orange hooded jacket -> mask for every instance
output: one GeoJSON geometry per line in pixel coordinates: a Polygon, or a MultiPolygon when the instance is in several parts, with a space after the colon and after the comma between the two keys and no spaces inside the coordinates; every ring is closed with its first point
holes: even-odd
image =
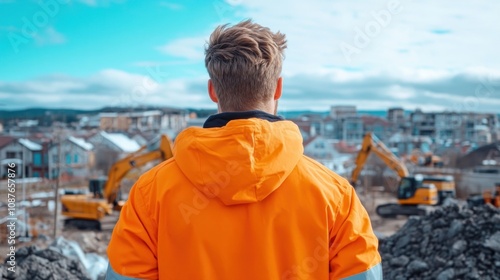
{"type": "Polygon", "coordinates": [[[382,279],[378,242],[372,230],[368,215],[347,181],[313,160],[303,155],[302,137],[297,126],[289,121],[271,121],[255,118],[231,120],[223,128],[188,128],[178,135],[174,149],[174,156],[143,175],[132,189],[114,231],[107,251],[110,263],[106,279],[272,279],[382,279]]]}

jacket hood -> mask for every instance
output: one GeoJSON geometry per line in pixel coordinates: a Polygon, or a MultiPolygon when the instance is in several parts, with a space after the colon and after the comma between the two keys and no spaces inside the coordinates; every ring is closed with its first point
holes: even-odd
{"type": "Polygon", "coordinates": [[[174,147],[174,158],[183,173],[194,185],[197,189],[209,197],[217,197],[226,205],[249,203],[261,201],[277,189],[289,175],[297,164],[303,153],[302,137],[298,128],[293,122],[287,121],[271,122],[257,118],[230,120],[225,127],[203,128],[192,127],[186,129],[178,135],[174,147]]]}

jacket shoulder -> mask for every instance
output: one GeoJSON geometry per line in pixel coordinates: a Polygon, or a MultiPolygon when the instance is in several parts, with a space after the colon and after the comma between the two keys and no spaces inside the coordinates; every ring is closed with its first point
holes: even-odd
{"type": "Polygon", "coordinates": [[[154,181],[157,177],[161,175],[164,171],[166,169],[172,168],[172,165],[175,165],[175,161],[173,157],[169,159],[160,163],[152,168],[141,175],[139,179],[136,183],[138,186],[142,186],[147,185],[154,181]]]}
{"type": "Polygon", "coordinates": [[[331,180],[335,184],[343,189],[348,190],[351,186],[347,179],[341,176],[328,168],[322,164],[311,158],[304,155],[302,159],[299,162],[299,167],[305,171],[313,172],[314,175],[318,175],[322,178],[327,180],[331,180]]]}

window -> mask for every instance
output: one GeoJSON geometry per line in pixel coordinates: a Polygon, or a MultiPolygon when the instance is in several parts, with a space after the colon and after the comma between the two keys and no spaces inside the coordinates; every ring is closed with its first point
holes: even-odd
{"type": "MultiPolygon", "coordinates": [[[[42,163],[41,153],[40,152],[37,152],[33,153],[33,162],[35,166],[40,166],[42,163]]],[[[37,177],[36,175],[35,177],[37,177]]]]}
{"type": "Polygon", "coordinates": [[[315,148],[324,149],[325,147],[324,142],[316,142],[315,144],[315,148]]]}
{"type": "Polygon", "coordinates": [[[79,158],[78,155],[79,154],[74,154],[74,158],[73,161],[74,163],[78,163],[79,158]]]}
{"type": "Polygon", "coordinates": [[[34,177],[38,177],[36,178],[40,177],[40,175],[38,171],[34,171],[33,176],[34,177]]]}
{"type": "Polygon", "coordinates": [[[68,152],[68,154],[66,154],[66,164],[71,164],[71,156],[68,152]]]}
{"type": "Polygon", "coordinates": [[[58,163],[59,161],[58,155],[57,154],[53,154],[55,155],[52,155],[52,159],[53,163],[58,163]]]}
{"type": "Polygon", "coordinates": [[[6,154],[6,158],[9,159],[16,158],[16,155],[15,157],[16,153],[14,152],[7,152],[6,154]]]}
{"type": "Polygon", "coordinates": [[[408,178],[403,178],[400,184],[398,191],[398,198],[401,199],[407,199],[411,198],[414,194],[418,185],[421,185],[421,181],[417,181],[416,179],[408,178]]]}
{"type": "Polygon", "coordinates": [[[53,169],[52,172],[52,178],[54,179],[58,177],[58,170],[57,169],[53,169]]]}

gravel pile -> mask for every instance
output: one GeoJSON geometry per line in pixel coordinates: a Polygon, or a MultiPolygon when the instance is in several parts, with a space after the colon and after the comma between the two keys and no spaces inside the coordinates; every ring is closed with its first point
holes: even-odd
{"type": "Polygon", "coordinates": [[[61,251],[53,247],[41,250],[35,245],[21,248],[16,251],[16,259],[17,265],[15,273],[7,270],[8,266],[6,262],[3,267],[2,279],[16,280],[27,279],[41,280],[72,279],[90,279],[87,274],[84,268],[79,261],[64,256],[61,251]]]}
{"type": "Polygon", "coordinates": [[[500,279],[500,210],[490,205],[485,205],[474,207],[452,205],[437,210],[423,217],[411,217],[399,231],[390,237],[380,240],[379,249],[383,259],[384,279],[435,279],[439,280],[458,279],[476,279],[487,280],[500,279]]]}

